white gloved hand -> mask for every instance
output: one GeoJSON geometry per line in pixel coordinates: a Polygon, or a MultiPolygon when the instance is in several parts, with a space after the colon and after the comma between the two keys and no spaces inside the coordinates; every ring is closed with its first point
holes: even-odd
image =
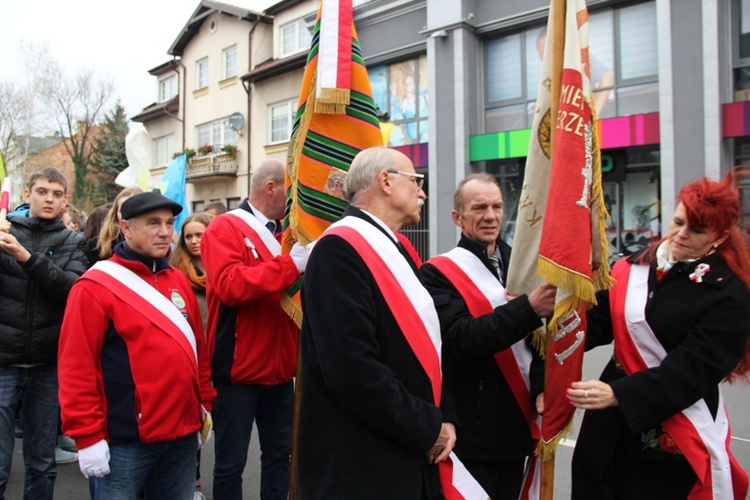
{"type": "Polygon", "coordinates": [[[299,242],[296,242],[290,251],[290,256],[294,262],[297,268],[300,273],[304,273],[310,253],[315,243],[316,242],[312,242],[307,245],[303,245],[299,242]]]}
{"type": "Polygon", "coordinates": [[[86,478],[92,476],[101,478],[110,473],[109,461],[110,457],[109,448],[106,440],[102,440],[88,447],[78,450],[78,457],[79,467],[81,471],[86,478]]]}

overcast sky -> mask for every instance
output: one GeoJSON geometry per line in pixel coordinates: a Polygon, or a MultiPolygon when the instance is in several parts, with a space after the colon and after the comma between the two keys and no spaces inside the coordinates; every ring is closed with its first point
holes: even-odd
{"type": "MultiPolygon", "coordinates": [[[[129,117],[136,116],[143,108],[156,101],[156,80],[147,71],[171,59],[167,52],[199,4],[199,0],[130,0],[123,2],[112,2],[105,0],[0,0],[0,17],[3,21],[0,31],[0,80],[7,80],[19,76],[20,43],[47,44],[53,57],[69,76],[82,69],[92,69],[99,75],[113,78],[115,85],[115,96],[119,96],[129,117]]],[[[228,3],[260,11],[275,3],[279,0],[222,0],[228,3]]]]}

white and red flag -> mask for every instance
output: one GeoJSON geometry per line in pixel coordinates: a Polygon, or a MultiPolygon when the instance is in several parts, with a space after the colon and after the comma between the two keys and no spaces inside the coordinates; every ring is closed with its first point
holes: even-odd
{"type": "Polygon", "coordinates": [[[540,83],[523,186],[521,194],[508,282],[509,292],[513,295],[528,293],[543,280],[558,287],[554,316],[548,321],[546,334],[536,337],[546,363],[546,378],[541,433],[538,450],[545,461],[553,456],[557,445],[569,428],[574,410],[565,397],[566,391],[573,381],[580,381],[586,330],[586,310],[594,303],[596,290],[608,287],[610,281],[606,259],[608,248],[604,235],[606,210],[603,202],[599,152],[590,74],[588,39],[588,15],[584,0],[552,0],[540,83]]]}

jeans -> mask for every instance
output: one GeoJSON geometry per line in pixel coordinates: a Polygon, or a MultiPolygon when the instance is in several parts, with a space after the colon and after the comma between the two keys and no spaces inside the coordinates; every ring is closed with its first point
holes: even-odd
{"type": "Polygon", "coordinates": [[[24,482],[24,499],[52,499],[57,471],[55,459],[59,415],[57,365],[42,365],[31,368],[0,367],[0,499],[4,499],[4,495],[10,472],[15,441],[14,434],[14,416],[16,406],[20,398],[23,406],[21,420],[23,432],[24,482]]]}
{"type": "Polygon", "coordinates": [[[242,474],[246,464],[253,423],[255,420],[258,429],[261,459],[260,499],[265,500],[287,500],[289,485],[293,403],[293,381],[283,384],[270,386],[230,384],[216,384],[218,396],[214,404],[215,456],[213,492],[215,498],[225,500],[240,500],[242,496],[242,474]]]}
{"type": "Polygon", "coordinates": [[[144,490],[146,500],[192,500],[195,488],[195,460],[197,449],[197,437],[194,432],[183,437],[170,441],[154,443],[127,443],[110,445],[110,473],[102,478],[90,477],[89,483],[92,500],[135,500],[139,491],[144,490]]]}

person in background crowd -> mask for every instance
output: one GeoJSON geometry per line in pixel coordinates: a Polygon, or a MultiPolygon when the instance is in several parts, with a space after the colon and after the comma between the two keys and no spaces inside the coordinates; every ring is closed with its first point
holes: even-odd
{"type": "Polygon", "coordinates": [[[304,272],[309,250],[296,243],[289,255],[281,255],[276,228],[285,208],[284,162],[268,158],[252,173],[250,196],[237,209],[216,217],[206,229],[201,242],[201,254],[206,271],[208,312],[207,335],[212,354],[212,377],[218,394],[215,406],[216,435],[213,491],[216,499],[233,500],[242,498],[242,474],[245,467],[253,423],[257,423],[261,453],[260,498],[264,500],[284,500],[288,497],[293,405],[293,379],[296,367],[298,328],[280,305],[282,295],[304,272]]]}
{"type": "Polygon", "coordinates": [[[589,310],[586,349],[614,342],[614,355],[599,379],[576,382],[567,390],[571,404],[585,411],[572,462],[572,498],[659,500],[698,498],[745,500],[748,489],[748,478],[730,451],[729,423],[719,386],[722,381],[749,377],[750,369],[750,255],[747,236],[740,231],[739,175],[735,170],[718,182],[703,178],[683,186],[665,239],[618,262],[613,267],[614,288],[597,294],[597,306],[589,310]]]}
{"type": "Polygon", "coordinates": [[[61,211],[61,217],[63,222],[67,228],[73,231],[80,231],[86,221],[81,211],[73,205],[68,202],[61,211]]]}
{"type": "Polygon", "coordinates": [[[95,263],[99,260],[98,244],[100,232],[106,218],[114,203],[108,203],[94,209],[88,217],[84,226],[83,234],[88,246],[87,255],[92,266],[95,263]]]}
{"type": "Polygon", "coordinates": [[[120,226],[121,217],[120,210],[123,202],[134,195],[139,194],[143,192],[139,187],[133,186],[124,189],[116,196],[112,206],[103,223],[97,244],[97,248],[99,255],[99,259],[105,260],[111,257],[114,253],[114,248],[118,242],[124,241],[121,233],[120,226]]]}
{"type": "MultiPolygon", "coordinates": [[[[207,316],[206,297],[206,279],[205,270],[201,258],[200,242],[205,231],[211,221],[211,217],[205,213],[194,213],[187,217],[183,223],[176,247],[169,257],[170,264],[184,273],[188,279],[198,302],[203,326],[205,330],[207,316]]],[[[196,489],[195,500],[204,500],[205,496],[201,493],[200,474],[200,449],[197,454],[196,477],[196,489]]]]}
{"type": "Polygon", "coordinates": [[[227,207],[222,203],[218,201],[209,203],[204,210],[210,217],[214,218],[222,214],[227,212],[227,207]]]}
{"type": "Polygon", "coordinates": [[[297,499],[420,500],[442,498],[436,463],[447,459],[456,441],[455,412],[445,390],[435,390],[441,386],[439,359],[440,333],[438,315],[431,297],[418,280],[416,264],[395,235],[403,225],[418,223],[426,195],[422,189],[423,176],[415,173],[411,160],[397,151],[380,147],[365,149],[356,155],[347,174],[345,193],[350,204],[341,220],[330,227],[315,244],[303,283],[299,431],[297,441],[297,499]]]}
{"type": "MultiPolygon", "coordinates": [[[[442,365],[445,385],[451,393],[462,428],[455,450],[460,460],[493,500],[517,500],[522,486],[526,460],[534,453],[535,443],[532,433],[537,415],[534,405],[544,389],[544,363],[526,336],[542,324],[541,318],[550,316],[554,307],[556,289],[549,284],[541,285],[531,293],[509,300],[503,285],[506,281],[511,248],[499,238],[503,215],[503,196],[495,178],[490,174],[472,174],[459,183],[454,195],[453,222],[462,230],[458,246],[446,254],[429,260],[420,270],[423,283],[433,296],[440,320],[443,344],[442,365]]],[[[541,410],[541,398],[536,409],[541,410]]]]}
{"type": "Polygon", "coordinates": [[[67,179],[58,169],[43,167],[32,172],[23,193],[25,205],[0,220],[0,499],[4,494],[11,469],[14,444],[14,414],[18,400],[22,401],[23,454],[25,467],[24,498],[52,499],[57,471],[55,457],[58,429],[58,372],[56,363],[61,325],[68,295],[74,282],[88,267],[83,236],[66,228],[58,215],[67,201],[67,179]]]}
{"type": "Polygon", "coordinates": [[[59,351],[60,397],[64,433],[75,439],[79,452],[79,468],[89,480],[93,499],[135,498],[142,488],[147,498],[193,499],[195,487],[195,459],[198,443],[196,433],[211,420],[204,418],[216,393],[211,386],[208,363],[197,302],[186,277],[168,264],[165,258],[170,248],[175,217],[182,210],[181,206],[156,192],[135,194],[122,203],[120,228],[125,240],[115,246],[113,258],[96,263],[72,288],[63,322],[59,351]]]}

